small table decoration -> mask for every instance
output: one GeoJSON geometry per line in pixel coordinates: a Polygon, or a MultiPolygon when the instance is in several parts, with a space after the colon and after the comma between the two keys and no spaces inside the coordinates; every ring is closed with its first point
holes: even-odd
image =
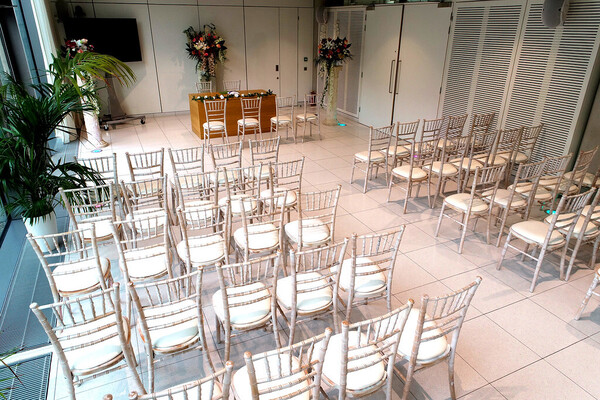
{"type": "Polygon", "coordinates": [[[325,117],[322,122],[326,125],[337,125],[337,103],[338,81],[339,73],[342,67],[343,63],[352,58],[352,55],[349,49],[351,45],[346,38],[334,37],[336,38],[323,38],[319,41],[317,62],[319,69],[319,75],[325,77],[325,82],[320,103],[325,107],[325,117]]]}

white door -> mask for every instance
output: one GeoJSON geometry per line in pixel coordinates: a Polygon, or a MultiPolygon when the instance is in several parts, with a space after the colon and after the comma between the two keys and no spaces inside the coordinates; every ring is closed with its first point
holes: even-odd
{"type": "Polygon", "coordinates": [[[394,110],[394,121],[407,122],[423,118],[436,119],[444,70],[444,65],[450,25],[452,8],[438,8],[436,4],[412,4],[404,6],[399,64],[397,89],[394,110]]]}
{"type": "Polygon", "coordinates": [[[246,55],[248,90],[255,90],[260,89],[267,90],[271,90],[279,95],[279,9],[266,7],[245,7],[246,55]]]}
{"type": "Polygon", "coordinates": [[[359,120],[363,124],[375,126],[384,126],[390,124],[392,115],[393,92],[394,76],[398,54],[399,33],[401,28],[402,10],[403,6],[378,6],[372,11],[367,11],[366,29],[364,45],[359,120]]]}

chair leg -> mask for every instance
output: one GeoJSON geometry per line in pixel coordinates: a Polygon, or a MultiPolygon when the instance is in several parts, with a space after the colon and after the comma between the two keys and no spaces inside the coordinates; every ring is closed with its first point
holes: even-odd
{"type": "Polygon", "coordinates": [[[448,370],[449,384],[450,396],[452,400],[456,400],[454,373],[454,363],[455,359],[454,354],[454,350],[452,350],[452,352],[449,358],[448,359],[448,370]]]}
{"type": "Polygon", "coordinates": [[[392,187],[393,183],[393,173],[390,177],[390,180],[388,184],[388,191],[387,202],[390,202],[391,192],[392,187]]]}
{"type": "Polygon", "coordinates": [[[367,168],[365,176],[364,186],[363,189],[363,193],[366,193],[367,189],[367,185],[369,177],[369,173],[371,170],[371,165],[369,161],[367,164],[367,168]]]}
{"type": "Polygon", "coordinates": [[[579,320],[591,297],[599,282],[598,276],[597,272],[594,277],[593,281],[588,290],[585,297],[582,302],[582,303],[579,308],[577,315],[575,316],[575,320],[579,320]]]}
{"type": "Polygon", "coordinates": [[[600,242],[600,236],[598,236],[595,241],[593,245],[593,251],[592,256],[590,259],[589,268],[593,270],[595,269],[596,258],[597,256],[597,252],[600,242]]]}
{"type": "Polygon", "coordinates": [[[535,286],[537,282],[545,254],[546,250],[545,248],[541,248],[540,251],[536,265],[536,266],[530,287],[529,291],[532,293],[534,290],[535,286]]]}
{"type": "Polygon", "coordinates": [[[405,382],[403,391],[402,400],[404,400],[408,399],[410,392],[410,386],[412,382],[414,374],[414,366],[410,362],[409,360],[409,364],[407,367],[406,381],[405,382]]]}
{"type": "Polygon", "coordinates": [[[505,242],[505,244],[502,251],[501,256],[496,267],[496,268],[498,271],[501,267],[502,261],[504,260],[511,238],[512,234],[510,231],[505,242]]]}
{"type": "MultiPolygon", "coordinates": [[[[407,210],[407,206],[410,196],[411,198],[412,186],[413,186],[411,180],[409,180],[411,179],[407,180],[407,187],[405,193],[405,199],[403,207],[403,213],[406,214],[407,210]]],[[[420,187],[420,182],[419,185],[420,187]]]]}
{"type": "Polygon", "coordinates": [[[568,242],[565,246],[561,260],[561,269],[560,267],[561,275],[561,279],[568,281],[572,268],[576,259],[576,257],[582,241],[578,239],[572,252],[566,274],[564,272],[564,264],[566,257],[568,246],[568,242]]]}
{"type": "Polygon", "coordinates": [[[356,159],[353,159],[353,163],[351,173],[350,183],[351,185],[353,181],[354,171],[354,170],[356,166],[356,159]]]}
{"type": "Polygon", "coordinates": [[[438,221],[434,235],[434,237],[438,237],[439,232],[444,214],[445,206],[445,201],[442,205],[442,206],[438,220],[438,221]]]}
{"type": "Polygon", "coordinates": [[[462,254],[462,252],[466,235],[468,225],[470,217],[471,216],[466,213],[465,212],[464,224],[462,232],[458,251],[459,254],[462,254]]]}
{"type": "Polygon", "coordinates": [[[506,220],[508,216],[509,210],[508,208],[503,208],[499,207],[499,212],[502,212],[502,216],[500,228],[496,245],[496,247],[499,247],[506,223],[506,220]]]}

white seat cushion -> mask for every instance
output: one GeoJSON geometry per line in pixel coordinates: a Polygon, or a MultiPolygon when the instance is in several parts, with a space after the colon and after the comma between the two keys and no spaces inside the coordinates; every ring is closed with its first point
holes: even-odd
{"type": "MultiPolygon", "coordinates": [[[[190,258],[193,266],[201,266],[210,265],[223,258],[226,252],[225,243],[223,237],[219,234],[206,236],[189,238],[190,252],[190,258]]],[[[181,241],[176,245],[177,253],[182,260],[186,258],[186,241],[181,241]]]]}
{"type": "MultiPolygon", "coordinates": [[[[78,229],[84,229],[83,234],[84,240],[91,240],[91,231],[87,230],[91,228],[93,222],[95,229],[95,235],[97,240],[105,240],[112,237],[112,227],[113,223],[111,217],[103,216],[99,216],[101,217],[88,218],[77,223],[78,229]]],[[[119,217],[116,215],[116,221],[119,221],[119,217]]]]}
{"type": "Polygon", "coordinates": [[[539,181],[539,185],[542,186],[546,187],[549,186],[553,186],[557,184],[559,179],[559,177],[557,176],[553,176],[549,175],[551,176],[542,176],[539,181]]]}
{"type": "Polygon", "coordinates": [[[193,221],[214,219],[216,217],[215,212],[214,205],[214,201],[208,200],[195,200],[191,201],[185,201],[185,210],[190,210],[195,212],[188,214],[183,213],[188,223],[192,224],[195,222],[193,221]]]}
{"type": "MultiPolygon", "coordinates": [[[[511,232],[518,237],[530,243],[543,244],[549,228],[547,224],[542,221],[529,220],[527,221],[520,222],[513,224],[510,228],[511,232]]],[[[564,243],[565,239],[557,230],[553,230],[549,243],[552,246],[564,243]]]]}
{"type": "MultiPolygon", "coordinates": [[[[114,364],[123,358],[123,352],[117,332],[116,320],[114,315],[108,315],[91,322],[57,331],[58,339],[71,336],[71,339],[61,339],[61,345],[65,348],[92,342],[97,340],[104,339],[95,344],[74,350],[65,351],[65,355],[69,364],[71,371],[76,375],[83,375],[101,366],[107,367],[114,364]],[[93,333],[82,335],[82,334],[99,328],[103,328],[98,331],[93,333]],[[106,339],[109,335],[116,335],[113,337],[106,339]],[[73,337],[77,335],[83,336],[73,337]]],[[[127,319],[123,317],[123,324],[127,342],[129,342],[130,336],[130,327],[127,319]]]]}
{"type": "Polygon", "coordinates": [[[237,180],[238,176],[239,175],[237,170],[227,170],[227,172],[226,177],[222,170],[218,170],[217,174],[211,174],[210,176],[211,182],[215,183],[217,180],[219,184],[225,184],[226,182],[227,181],[232,182],[236,180],[237,180]]]}
{"type": "MultiPolygon", "coordinates": [[[[350,331],[348,336],[349,338],[349,359],[355,357],[369,353],[374,352],[376,353],[359,359],[352,360],[348,362],[348,370],[355,368],[365,364],[375,363],[371,366],[348,373],[347,378],[347,389],[353,391],[358,391],[375,385],[381,382],[385,377],[385,366],[383,360],[380,360],[380,355],[376,352],[377,348],[375,345],[366,346],[367,340],[365,334],[360,334],[360,343],[363,347],[357,348],[359,344],[359,333],[356,331],[350,331]]],[[[335,384],[341,383],[342,355],[342,334],[338,334],[331,337],[328,345],[322,370],[324,376],[335,384]]]]}
{"type": "MultiPolygon", "coordinates": [[[[288,116],[279,116],[279,125],[289,125],[291,122],[291,118],[288,116]]],[[[277,123],[277,118],[276,116],[270,118],[270,121],[275,124],[277,123]]]]}
{"type": "MultiPolygon", "coordinates": [[[[290,207],[296,204],[297,199],[297,195],[296,191],[292,190],[288,190],[285,199],[282,197],[276,198],[277,207],[280,208],[284,203],[286,207],[290,207]]],[[[282,192],[286,190],[285,188],[277,188],[277,187],[273,190],[269,189],[261,191],[260,198],[267,198],[272,197],[274,193],[282,192]]]]}
{"type": "MultiPolygon", "coordinates": [[[[567,213],[560,216],[556,223],[556,227],[564,234],[567,234],[570,227],[566,228],[567,224],[569,224],[573,221],[569,217],[575,215],[572,213],[567,213]],[[566,219],[560,218],[562,217],[566,219]]],[[[579,238],[583,228],[583,224],[585,223],[585,216],[582,215],[576,222],[573,230],[573,234],[575,238],[579,238]]],[[[584,237],[594,235],[598,233],[598,227],[594,224],[590,222],[587,225],[585,230],[584,237]]],[[[548,224],[552,222],[553,215],[549,215],[543,220],[548,224]]]]}
{"type": "MultiPolygon", "coordinates": [[[[488,165],[495,166],[506,164],[507,161],[508,160],[500,155],[496,155],[492,160],[492,158],[488,159],[488,165]]],[[[482,154],[474,157],[474,159],[480,160],[480,161],[484,162],[488,156],[486,154],[482,154]]]]}
{"type": "MultiPolygon", "coordinates": [[[[220,131],[224,130],[225,127],[223,122],[221,121],[211,121],[210,124],[210,131],[220,131]]],[[[204,122],[203,124],[203,128],[204,130],[208,130],[209,128],[209,124],[208,122],[204,122]]]]}
{"type": "Polygon", "coordinates": [[[143,249],[135,249],[125,252],[125,258],[127,263],[127,267],[130,278],[136,280],[141,280],[153,277],[161,276],[167,273],[167,267],[168,261],[164,246],[159,246],[143,249]]]}
{"type": "Polygon", "coordinates": [[[135,229],[141,231],[154,231],[163,227],[165,222],[166,213],[165,209],[158,207],[148,207],[135,210],[131,214],[127,214],[126,220],[131,220],[133,215],[133,219],[143,219],[135,222],[134,225],[135,229]]]}
{"type": "MultiPolygon", "coordinates": [[[[330,286],[324,286],[328,284],[326,279],[321,276],[318,272],[310,272],[306,273],[300,273],[296,275],[297,282],[297,290],[303,290],[316,289],[316,290],[298,293],[297,298],[297,308],[298,312],[312,312],[329,308],[332,303],[333,292],[330,286]]],[[[277,281],[277,300],[287,309],[292,309],[292,294],[296,289],[293,287],[292,276],[287,276],[277,281]]]]}
{"type": "MultiPolygon", "coordinates": [[[[598,206],[596,206],[593,211],[592,219],[599,219],[600,217],[600,205],[598,206]]],[[[582,215],[584,216],[587,216],[590,211],[591,207],[591,205],[586,205],[582,211],[582,215]]]]}
{"type": "MultiPolygon", "coordinates": [[[[271,299],[270,297],[244,305],[235,307],[235,305],[259,299],[265,296],[270,296],[270,292],[262,282],[258,282],[241,286],[227,288],[228,300],[230,307],[230,321],[232,325],[236,325],[241,327],[267,321],[270,316],[271,310],[271,299]],[[245,292],[254,292],[238,296],[233,296],[245,292]]],[[[224,307],[222,299],[221,291],[220,289],[213,294],[212,302],[215,312],[222,322],[224,319],[224,307]]]]}
{"type": "MultiPolygon", "coordinates": [[[[416,330],[417,330],[420,311],[416,309],[411,309],[401,336],[398,348],[398,354],[406,358],[410,358],[414,344],[416,330]]],[[[441,337],[420,343],[417,355],[417,362],[431,362],[447,354],[450,349],[450,347],[445,336],[441,337]]],[[[438,327],[429,331],[423,332],[421,336],[422,339],[430,338],[443,333],[438,327]]],[[[424,328],[429,328],[435,326],[434,322],[429,321],[424,323],[424,328]]]]}
{"type": "Polygon", "coordinates": [[[230,208],[231,214],[236,215],[241,215],[242,211],[242,204],[246,215],[252,214],[257,208],[258,204],[255,198],[250,196],[246,194],[235,194],[237,195],[232,195],[230,199],[226,198],[226,197],[219,199],[218,203],[221,210],[225,210],[227,200],[230,200],[230,208]]]}
{"type": "MultiPolygon", "coordinates": [[[[410,165],[403,165],[392,170],[392,174],[403,178],[408,179],[410,174],[411,176],[410,165]]],[[[412,180],[422,180],[426,179],[428,175],[427,172],[422,169],[417,167],[413,167],[412,174],[412,180]]]]}
{"type": "MultiPolygon", "coordinates": [[[[455,175],[459,172],[458,171],[457,167],[450,163],[444,163],[442,168],[442,164],[440,161],[436,161],[432,163],[431,167],[431,171],[436,174],[439,175],[441,170],[443,176],[450,176],[455,175]]],[[[430,169],[430,165],[425,165],[422,169],[428,170],[430,169]]]]}
{"type": "MultiPolygon", "coordinates": [[[[161,305],[154,307],[145,307],[144,312],[148,326],[153,348],[158,351],[171,351],[177,347],[194,341],[198,336],[198,321],[196,304],[191,300],[183,300],[176,303],[165,305],[161,305]],[[167,327],[155,328],[165,325],[172,325],[167,327]],[[163,316],[153,318],[153,317],[161,315],[163,316]]],[[[141,339],[146,342],[140,324],[138,324],[138,329],[141,339]]]]}
{"type": "MultiPolygon", "coordinates": [[[[539,201],[546,201],[552,199],[552,193],[545,188],[538,185],[535,196],[535,199],[539,201]]],[[[519,184],[515,191],[521,194],[526,197],[530,196],[531,191],[533,184],[519,184]]],[[[510,185],[507,189],[512,190],[514,185],[510,185]]]]}
{"type": "MultiPolygon", "coordinates": [[[[455,209],[462,211],[467,211],[468,209],[471,197],[470,193],[458,193],[449,196],[444,199],[445,203],[455,209]]],[[[470,212],[476,213],[486,212],[489,208],[488,204],[479,198],[475,197],[473,200],[473,204],[470,212]]]]}
{"type": "Polygon", "coordinates": [[[258,119],[254,118],[247,118],[243,119],[239,119],[237,122],[238,125],[248,127],[255,128],[259,126],[259,122],[258,119]]]}
{"type": "MultiPolygon", "coordinates": [[[[506,189],[497,189],[496,194],[494,198],[494,204],[500,205],[501,207],[506,208],[508,204],[509,198],[510,200],[511,191],[506,189]]],[[[512,199],[510,208],[519,208],[525,206],[527,202],[522,196],[517,193],[515,193],[512,199]]],[[[484,197],[489,200],[491,198],[493,191],[489,191],[484,193],[484,197]]]]}
{"type": "Polygon", "coordinates": [[[407,148],[403,146],[398,145],[397,147],[392,146],[387,149],[387,154],[390,156],[394,156],[401,157],[410,154],[410,149],[407,148]]]}
{"type": "MultiPolygon", "coordinates": [[[[582,185],[586,187],[591,187],[595,178],[595,175],[591,173],[586,173],[583,179],[583,181],[582,185]]],[[[573,176],[573,171],[564,174],[565,179],[571,179],[572,174],[573,176]]]]}
{"type": "MultiPolygon", "coordinates": [[[[302,222],[302,246],[314,246],[328,241],[330,237],[330,230],[327,224],[324,224],[320,219],[304,219],[302,222]]],[[[294,243],[298,243],[299,237],[298,229],[299,225],[298,220],[287,223],[284,227],[285,232],[288,238],[294,243]]]]}
{"type": "Polygon", "coordinates": [[[247,226],[249,239],[247,245],[244,229],[239,227],[234,233],[234,239],[237,245],[241,248],[246,249],[248,244],[248,248],[250,251],[259,252],[264,250],[273,249],[279,245],[278,229],[273,224],[269,223],[263,224],[253,224],[247,226]]]}
{"type": "MultiPolygon", "coordinates": [[[[88,260],[78,261],[68,264],[62,264],[53,269],[53,274],[55,283],[59,292],[68,293],[86,291],[100,285],[99,274],[96,264],[95,259],[86,259],[88,260]]],[[[100,266],[104,277],[108,276],[110,269],[110,261],[104,257],[100,257],[100,266]]]]}
{"type": "Polygon", "coordinates": [[[477,168],[482,168],[484,164],[480,161],[476,159],[472,159],[469,167],[469,161],[468,157],[463,159],[458,159],[450,160],[450,162],[458,168],[460,168],[464,170],[470,170],[468,171],[474,170],[477,168]]]}
{"type": "Polygon", "coordinates": [[[524,153],[520,152],[516,152],[515,161],[517,163],[524,163],[528,161],[529,159],[529,157],[524,153]]]}
{"type": "Polygon", "coordinates": [[[312,120],[317,119],[317,115],[313,113],[305,113],[307,114],[302,113],[297,115],[296,114],[296,119],[303,121],[306,120],[312,120]]]}
{"type": "MultiPolygon", "coordinates": [[[[307,390],[309,383],[303,376],[307,373],[303,370],[300,370],[300,365],[299,361],[296,357],[292,357],[288,352],[279,356],[275,355],[269,356],[266,360],[262,359],[254,363],[255,374],[258,384],[258,390],[263,391],[272,388],[279,388],[269,393],[260,395],[260,400],[275,400],[285,397],[292,400],[310,400],[310,390],[307,390]],[[287,397],[295,392],[306,390],[304,393],[295,396],[287,397]],[[293,383],[301,381],[294,385],[293,383]]],[[[247,366],[243,366],[233,376],[232,383],[237,399],[242,400],[250,400],[253,398],[247,368],[247,366]]]]}
{"type": "MultiPolygon", "coordinates": [[[[378,151],[372,151],[370,161],[373,162],[380,162],[385,161],[385,155],[378,151]]],[[[361,152],[355,153],[354,157],[359,160],[363,162],[365,162],[369,161],[369,152],[367,151],[363,151],[361,152]]]]}
{"type": "MultiPolygon", "coordinates": [[[[368,257],[358,257],[356,263],[357,263],[356,270],[355,283],[354,287],[356,293],[362,294],[375,293],[382,291],[386,288],[386,277],[383,272],[379,272],[366,275],[357,275],[359,274],[377,271],[381,271],[381,267],[373,263],[368,257]]],[[[342,264],[342,270],[340,276],[340,286],[345,292],[349,291],[352,271],[351,265],[352,261],[351,259],[345,259],[342,264]]],[[[331,269],[333,273],[337,272],[337,265],[331,269]]]]}

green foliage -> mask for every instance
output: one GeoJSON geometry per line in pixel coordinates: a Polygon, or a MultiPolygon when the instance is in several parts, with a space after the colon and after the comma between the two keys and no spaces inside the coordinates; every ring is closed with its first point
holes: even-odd
{"type": "Polygon", "coordinates": [[[9,370],[12,376],[4,378],[0,378],[0,399],[6,399],[6,393],[7,395],[12,388],[13,390],[13,386],[4,386],[6,382],[9,382],[16,378],[22,386],[23,383],[15,372],[5,361],[5,359],[12,355],[16,353],[16,349],[15,351],[0,354],[0,368],[5,368],[9,370]]]}

